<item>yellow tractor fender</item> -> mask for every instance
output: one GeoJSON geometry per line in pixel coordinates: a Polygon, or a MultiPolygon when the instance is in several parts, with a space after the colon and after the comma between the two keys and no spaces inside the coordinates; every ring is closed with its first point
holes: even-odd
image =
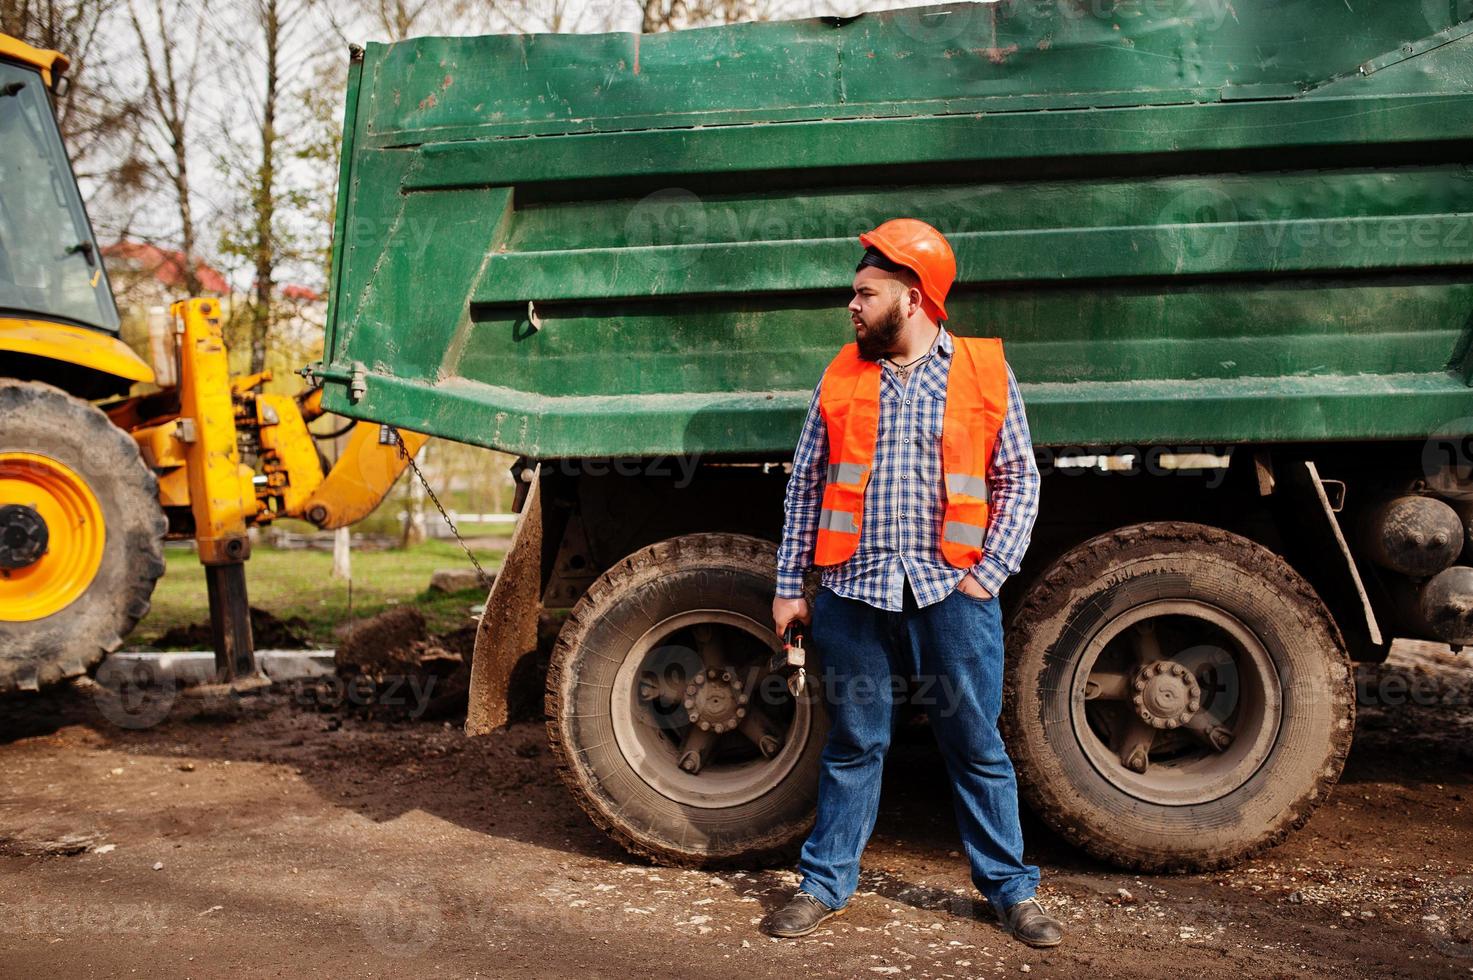
{"type": "Polygon", "coordinates": [[[101,331],[42,320],[0,317],[0,350],[39,357],[85,368],[133,382],[153,382],[156,378],[153,369],[117,337],[101,331]]]}

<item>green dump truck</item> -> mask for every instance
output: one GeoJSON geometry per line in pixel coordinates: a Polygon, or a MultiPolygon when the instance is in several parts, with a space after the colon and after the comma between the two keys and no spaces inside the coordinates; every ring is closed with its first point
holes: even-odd
{"type": "Polygon", "coordinates": [[[600,826],[633,852],[680,865],[756,860],[790,851],[810,822],[824,723],[821,701],[791,695],[765,667],[776,643],[769,616],[786,472],[807,401],[831,355],[853,336],[845,308],[861,232],[892,216],[919,216],[946,232],[960,260],[949,325],[961,335],[1001,336],[1023,391],[1045,485],[1027,564],[1002,592],[1010,623],[1006,733],[1027,802],[1061,835],[1102,858],[1138,869],[1211,868],[1241,859],[1298,827],[1339,777],[1354,727],[1353,661],[1383,659],[1394,636],[1473,643],[1473,569],[1468,548],[1473,418],[1473,20],[1464,1],[1351,6],[1341,0],[963,4],[655,35],[430,37],[354,50],[349,78],[329,322],[321,378],[328,410],[517,454],[519,526],[480,626],[468,727],[473,734],[504,724],[509,679],[532,664],[539,610],[570,607],[545,677],[549,734],[573,797],[600,826]]]}

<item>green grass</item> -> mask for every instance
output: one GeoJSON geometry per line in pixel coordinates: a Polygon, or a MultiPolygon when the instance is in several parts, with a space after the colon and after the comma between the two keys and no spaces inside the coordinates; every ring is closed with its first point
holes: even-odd
{"type": "MultiPolygon", "coordinates": [[[[331,553],[312,550],[281,551],[257,546],[246,566],[249,603],[282,619],[301,617],[313,644],[333,646],[335,626],[369,617],[393,605],[413,603],[423,612],[432,632],[443,632],[469,623],[469,607],[484,601],[485,593],[475,589],[449,595],[428,590],[429,577],[436,569],[471,567],[457,543],[437,540],[407,548],[352,553],[351,611],[348,582],[331,578],[331,553]]],[[[204,571],[194,551],[167,550],[167,571],[154,590],[151,611],[127,639],[128,648],[151,647],[169,629],[209,622],[209,614],[204,571]]],[[[475,549],[476,556],[489,573],[494,573],[505,554],[501,549],[475,549]]]]}

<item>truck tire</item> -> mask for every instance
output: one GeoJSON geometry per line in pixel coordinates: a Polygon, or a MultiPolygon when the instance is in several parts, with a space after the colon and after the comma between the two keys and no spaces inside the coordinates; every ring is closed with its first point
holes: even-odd
{"type": "Polygon", "coordinates": [[[1253,541],[1219,529],[1180,521],[1127,526],[1088,540],[1057,559],[1026,594],[1009,629],[1003,729],[1026,803],[1058,834],[1103,861],[1141,871],[1209,870],[1229,865],[1277,842],[1305,822],[1339,777],[1355,728],[1353,676],[1338,628],[1309,584],[1277,555],[1253,541]]]}
{"type": "Polygon", "coordinates": [[[162,542],[167,523],[157,498],[157,478],[144,463],[135,442],[95,407],[47,384],[0,379],[0,692],[37,689],[87,672],[114,649],[148,611],[155,582],[164,573],[162,542]]]}
{"type": "Polygon", "coordinates": [[[598,579],[570,613],[556,643],[548,674],[546,704],[548,733],[563,781],[594,822],[630,852],[681,868],[789,859],[812,825],[826,718],[812,684],[800,699],[791,697],[779,676],[766,673],[767,660],[779,647],[771,622],[776,547],[768,541],[734,534],[704,533],[678,537],[651,545],[625,558],[598,579]]]}

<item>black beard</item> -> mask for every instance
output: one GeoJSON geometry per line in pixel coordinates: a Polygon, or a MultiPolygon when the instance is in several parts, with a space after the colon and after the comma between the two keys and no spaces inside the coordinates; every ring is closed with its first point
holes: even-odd
{"type": "Polygon", "coordinates": [[[868,327],[864,334],[856,336],[859,356],[864,360],[877,361],[884,357],[897,346],[899,337],[903,326],[900,304],[898,299],[880,318],[876,323],[868,327]]]}

